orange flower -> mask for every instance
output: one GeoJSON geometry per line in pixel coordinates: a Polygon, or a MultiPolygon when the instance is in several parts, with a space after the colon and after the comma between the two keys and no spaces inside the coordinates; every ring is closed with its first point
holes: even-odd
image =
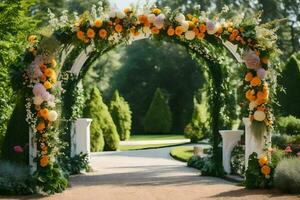
{"type": "Polygon", "coordinates": [[[169,36],[173,36],[175,32],[174,28],[170,26],[168,29],[167,33],[169,36]]]}
{"type": "Polygon", "coordinates": [[[200,32],[203,33],[206,31],[206,25],[205,24],[201,24],[199,27],[200,32]]]}
{"type": "Polygon", "coordinates": [[[267,99],[268,97],[268,92],[264,91],[261,91],[257,92],[257,98],[260,99],[267,99]]]}
{"type": "Polygon", "coordinates": [[[196,36],[199,34],[199,31],[195,26],[192,30],[194,31],[196,36]]]}
{"type": "Polygon", "coordinates": [[[115,31],[119,33],[122,32],[123,28],[120,24],[117,24],[115,27],[115,31]]]}
{"type": "Polygon", "coordinates": [[[248,72],[245,77],[245,81],[250,82],[253,78],[253,74],[250,72],[248,72]]]}
{"type": "Polygon", "coordinates": [[[251,101],[255,100],[255,98],[253,90],[249,90],[245,93],[247,94],[245,95],[248,100],[251,101]]]}
{"type": "Polygon", "coordinates": [[[42,122],[38,123],[38,125],[36,127],[36,128],[38,132],[42,132],[46,127],[44,122],[42,122]]]}
{"type": "Polygon", "coordinates": [[[121,19],[117,18],[115,20],[116,25],[117,23],[118,25],[121,21],[121,19]]]}
{"type": "Polygon", "coordinates": [[[261,57],[261,62],[264,64],[268,64],[269,58],[267,57],[263,57],[262,59],[261,57]]]}
{"type": "Polygon", "coordinates": [[[46,167],[49,163],[49,156],[45,155],[42,155],[40,161],[40,166],[42,167],[46,167]]]}
{"type": "Polygon", "coordinates": [[[37,36],[35,35],[30,35],[27,39],[30,44],[35,44],[37,39],[37,36]]]}
{"type": "Polygon", "coordinates": [[[140,22],[140,23],[144,24],[148,22],[148,17],[144,15],[142,15],[138,17],[140,22]]]}
{"type": "Polygon", "coordinates": [[[84,38],[83,40],[85,44],[86,42],[86,44],[90,42],[90,39],[89,38],[84,38]]]}
{"type": "Polygon", "coordinates": [[[100,28],[103,24],[102,20],[100,19],[96,19],[94,23],[95,27],[100,28]]]}
{"type": "Polygon", "coordinates": [[[44,118],[45,119],[47,119],[49,114],[49,110],[46,108],[44,108],[39,111],[40,116],[44,118]]]}
{"type": "Polygon", "coordinates": [[[84,38],[84,34],[85,35],[83,31],[78,31],[76,34],[77,38],[81,40],[85,39],[84,38]]]}
{"type": "Polygon", "coordinates": [[[106,38],[107,34],[107,31],[105,29],[101,29],[99,32],[100,39],[101,37],[102,39],[106,38]]]}
{"type": "Polygon", "coordinates": [[[257,77],[254,77],[251,81],[251,83],[250,81],[251,86],[255,86],[253,87],[258,86],[261,84],[261,80],[257,77]]]}
{"type": "Polygon", "coordinates": [[[47,79],[48,78],[44,75],[43,74],[40,78],[40,81],[45,82],[47,79]]]}
{"type": "Polygon", "coordinates": [[[240,32],[236,29],[235,28],[232,32],[232,35],[235,37],[237,37],[239,33],[240,32]]]}
{"type": "Polygon", "coordinates": [[[265,165],[261,168],[261,173],[265,175],[265,176],[270,174],[271,172],[271,168],[269,166],[265,165]]]}
{"type": "Polygon", "coordinates": [[[87,31],[87,37],[91,39],[93,39],[95,36],[95,31],[93,29],[89,28],[87,31]]]}
{"type": "Polygon", "coordinates": [[[156,8],[152,10],[152,13],[157,15],[161,13],[161,10],[157,8],[156,8]]]}
{"type": "Polygon", "coordinates": [[[223,30],[222,26],[219,26],[217,30],[216,34],[220,35],[223,31],[223,30]]]}
{"type": "Polygon", "coordinates": [[[205,35],[205,33],[201,32],[197,34],[197,38],[201,40],[204,39],[205,35]]]}
{"type": "Polygon", "coordinates": [[[152,27],[151,30],[152,34],[159,34],[160,30],[156,27],[152,27]]]}
{"type": "Polygon", "coordinates": [[[191,28],[195,26],[194,22],[190,21],[188,21],[189,27],[191,27],[191,28]]]}
{"type": "Polygon", "coordinates": [[[44,72],[45,72],[45,71],[47,68],[48,67],[44,64],[41,64],[40,67],[41,71],[44,72]]]}
{"type": "Polygon", "coordinates": [[[266,103],[266,99],[256,99],[255,103],[258,105],[260,105],[266,103]]]}
{"type": "Polygon", "coordinates": [[[44,73],[45,76],[49,77],[53,77],[55,75],[55,71],[53,69],[47,68],[44,73]]]}
{"type": "Polygon", "coordinates": [[[260,166],[262,166],[266,164],[267,164],[268,160],[267,156],[262,156],[260,157],[258,163],[259,161],[260,166]]]}
{"type": "Polygon", "coordinates": [[[46,89],[51,89],[52,88],[52,84],[48,81],[45,81],[44,84],[43,84],[46,89]]]}
{"type": "Polygon", "coordinates": [[[177,26],[175,29],[175,33],[177,36],[181,36],[184,31],[184,28],[181,26],[177,26]]]}

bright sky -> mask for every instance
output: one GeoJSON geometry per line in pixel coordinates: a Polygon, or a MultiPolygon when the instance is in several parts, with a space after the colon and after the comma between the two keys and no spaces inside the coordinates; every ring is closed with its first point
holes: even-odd
{"type": "MultiPolygon", "coordinates": [[[[118,8],[122,9],[129,6],[130,4],[139,2],[139,4],[145,3],[148,0],[109,0],[112,5],[116,5],[118,8]]],[[[153,1],[155,0],[150,0],[153,1]]]]}

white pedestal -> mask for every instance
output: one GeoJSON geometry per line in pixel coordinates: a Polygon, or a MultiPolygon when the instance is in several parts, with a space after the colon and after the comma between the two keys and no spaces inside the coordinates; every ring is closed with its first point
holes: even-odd
{"type": "Polygon", "coordinates": [[[228,174],[232,173],[231,172],[230,159],[231,161],[231,153],[235,145],[240,141],[243,131],[241,130],[221,130],[219,131],[222,137],[223,145],[222,149],[223,157],[223,163],[224,171],[228,174]]]}
{"type": "Polygon", "coordinates": [[[92,121],[92,119],[86,118],[81,118],[76,120],[72,128],[71,129],[71,155],[72,157],[81,153],[87,154],[88,156],[89,161],[90,159],[90,125],[92,121]]]}
{"type": "Polygon", "coordinates": [[[195,146],[194,145],[193,151],[194,149],[194,155],[198,156],[202,156],[203,154],[203,147],[199,145],[195,146]]]}
{"type": "MultiPolygon", "coordinates": [[[[243,122],[245,126],[245,169],[247,169],[249,156],[254,152],[255,152],[259,155],[258,156],[264,153],[265,142],[263,137],[261,140],[257,140],[257,139],[254,135],[251,129],[251,122],[249,118],[243,118],[243,122]]],[[[272,138],[270,137],[267,139],[270,140],[272,138]]],[[[269,142],[271,141],[267,141],[269,142]]]]}
{"type": "Polygon", "coordinates": [[[37,163],[33,160],[36,159],[37,155],[37,146],[36,137],[34,132],[30,127],[29,129],[29,161],[30,173],[33,174],[37,169],[37,163]]]}

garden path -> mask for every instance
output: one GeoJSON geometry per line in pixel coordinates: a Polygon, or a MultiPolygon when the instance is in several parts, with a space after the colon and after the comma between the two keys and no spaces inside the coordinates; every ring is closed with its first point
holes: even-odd
{"type": "MultiPolygon", "coordinates": [[[[297,196],[281,196],[277,191],[263,190],[246,190],[242,187],[219,178],[199,176],[199,171],[191,168],[186,167],[186,164],[175,160],[169,156],[170,147],[164,148],[132,151],[120,152],[112,152],[94,153],[91,157],[91,162],[94,172],[86,174],[71,177],[71,187],[61,194],[56,194],[48,197],[44,197],[43,200],[132,200],[176,200],[231,199],[241,200],[266,199],[297,199],[297,196]]],[[[27,199],[33,199],[32,196],[27,199]]],[[[41,198],[37,196],[36,199],[41,198]]]]}

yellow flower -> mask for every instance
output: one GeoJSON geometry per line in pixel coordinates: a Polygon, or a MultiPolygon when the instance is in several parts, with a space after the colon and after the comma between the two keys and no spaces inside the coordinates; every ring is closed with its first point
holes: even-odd
{"type": "Polygon", "coordinates": [[[89,28],[87,31],[87,37],[91,39],[93,39],[95,36],[95,31],[93,29],[89,28]]]}
{"type": "Polygon", "coordinates": [[[266,164],[267,164],[268,160],[267,156],[262,156],[260,157],[258,163],[259,161],[260,166],[262,166],[266,164]]]}
{"type": "Polygon", "coordinates": [[[30,44],[35,44],[37,39],[37,36],[35,35],[30,35],[27,39],[30,44]]]}
{"type": "Polygon", "coordinates": [[[100,19],[96,19],[94,23],[95,27],[100,28],[103,24],[102,20],[100,19]]]}
{"type": "Polygon", "coordinates": [[[115,31],[119,33],[122,32],[123,28],[122,25],[118,24],[115,26],[115,31]]]}
{"type": "Polygon", "coordinates": [[[157,15],[161,13],[161,10],[157,8],[156,8],[152,10],[152,13],[157,15]]]}
{"type": "Polygon", "coordinates": [[[99,37],[103,39],[106,38],[107,34],[107,31],[105,29],[101,29],[99,32],[99,37]]]}
{"type": "Polygon", "coordinates": [[[128,7],[123,10],[125,14],[129,14],[132,10],[131,7],[128,7]]]}
{"type": "Polygon", "coordinates": [[[197,34],[197,38],[200,40],[204,39],[205,35],[203,32],[201,32],[197,34]]]}
{"type": "Polygon", "coordinates": [[[271,172],[271,168],[269,166],[265,165],[261,168],[261,173],[265,175],[266,176],[270,174],[271,172]]]}
{"type": "Polygon", "coordinates": [[[85,36],[83,35],[85,35],[83,31],[78,31],[76,34],[77,38],[81,40],[83,40],[85,36]]]}
{"type": "Polygon", "coordinates": [[[51,62],[51,67],[54,68],[57,66],[57,63],[55,59],[52,59],[51,62]]]}
{"type": "Polygon", "coordinates": [[[46,167],[48,165],[49,161],[49,157],[46,155],[42,155],[40,161],[40,166],[42,167],[46,167]]]}
{"type": "Polygon", "coordinates": [[[49,114],[49,110],[46,108],[44,108],[39,111],[39,115],[45,119],[47,119],[49,114]]]}
{"type": "Polygon", "coordinates": [[[49,77],[53,77],[55,75],[55,71],[52,69],[49,68],[45,69],[45,73],[44,71],[45,76],[49,77]]]}
{"type": "Polygon", "coordinates": [[[48,81],[45,81],[44,83],[44,87],[47,89],[51,89],[52,88],[52,84],[48,81]]]}
{"type": "Polygon", "coordinates": [[[42,132],[46,127],[44,122],[42,122],[38,123],[38,125],[36,127],[36,128],[38,132],[42,132]]]}
{"type": "Polygon", "coordinates": [[[175,33],[175,31],[173,27],[169,27],[167,33],[169,36],[173,36],[175,33]]]}
{"type": "Polygon", "coordinates": [[[253,74],[250,72],[248,72],[245,77],[245,81],[250,82],[253,78],[253,74]]]}

